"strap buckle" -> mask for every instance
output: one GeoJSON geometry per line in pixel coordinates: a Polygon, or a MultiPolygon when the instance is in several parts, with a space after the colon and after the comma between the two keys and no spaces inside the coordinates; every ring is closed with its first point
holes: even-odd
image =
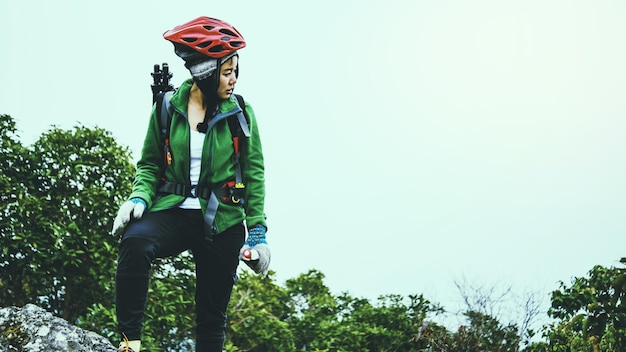
{"type": "Polygon", "coordinates": [[[244,188],[245,190],[245,186],[243,183],[239,182],[240,183],[235,183],[235,184],[231,189],[231,201],[233,204],[237,204],[241,203],[243,199],[242,200],[241,193],[244,188]]]}
{"type": "Polygon", "coordinates": [[[187,196],[190,197],[194,198],[198,198],[197,189],[197,185],[192,185],[188,192],[187,196]]]}

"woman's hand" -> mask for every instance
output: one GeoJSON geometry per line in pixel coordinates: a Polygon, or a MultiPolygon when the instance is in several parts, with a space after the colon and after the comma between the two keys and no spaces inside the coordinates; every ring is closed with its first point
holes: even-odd
{"type": "Polygon", "coordinates": [[[265,226],[258,224],[248,229],[248,236],[242,248],[241,249],[239,258],[255,272],[264,276],[266,276],[268,272],[271,259],[271,252],[266,240],[266,232],[267,230],[265,226]]]}
{"type": "Polygon", "coordinates": [[[114,221],[112,232],[115,235],[120,235],[130,220],[131,214],[132,213],[133,218],[137,219],[141,218],[147,206],[146,202],[140,198],[133,198],[123,203],[121,206],[114,221]]]}

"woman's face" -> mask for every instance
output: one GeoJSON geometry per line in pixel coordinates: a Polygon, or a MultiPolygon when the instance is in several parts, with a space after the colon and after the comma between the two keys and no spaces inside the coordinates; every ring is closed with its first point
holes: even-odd
{"type": "Polygon", "coordinates": [[[228,99],[233,92],[235,84],[237,80],[235,72],[238,62],[238,56],[234,56],[228,60],[221,65],[220,74],[219,85],[217,90],[217,94],[220,99],[228,99]]]}

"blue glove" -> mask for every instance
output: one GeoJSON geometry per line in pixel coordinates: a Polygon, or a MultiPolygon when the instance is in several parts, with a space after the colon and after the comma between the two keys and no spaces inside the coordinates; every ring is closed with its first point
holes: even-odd
{"type": "Polygon", "coordinates": [[[244,245],[251,248],[259,244],[267,244],[266,237],[266,231],[267,231],[266,227],[260,224],[258,224],[248,229],[248,236],[244,245]]]}

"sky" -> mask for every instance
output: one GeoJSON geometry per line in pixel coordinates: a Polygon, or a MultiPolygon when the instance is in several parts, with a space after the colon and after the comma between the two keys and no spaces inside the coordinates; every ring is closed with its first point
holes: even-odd
{"type": "Polygon", "coordinates": [[[468,282],[478,286],[511,286],[515,292],[538,292],[548,305],[550,292],[575,277],[584,277],[595,265],[618,266],[626,243],[626,138],[626,102],[626,3],[621,1],[525,0],[287,1],[233,1],[226,4],[192,0],[172,6],[170,1],[7,0],[0,2],[0,113],[13,116],[25,145],[33,142],[52,125],[69,129],[77,125],[106,128],[138,158],[151,107],[150,73],[154,64],[169,63],[175,87],[190,75],[161,33],[198,16],[218,17],[236,26],[248,42],[240,52],[240,75],[236,89],[253,107],[259,123],[266,163],[268,234],[278,284],[315,268],[323,273],[332,292],[373,299],[386,294],[420,294],[450,310],[463,306],[455,282],[468,282]]]}

